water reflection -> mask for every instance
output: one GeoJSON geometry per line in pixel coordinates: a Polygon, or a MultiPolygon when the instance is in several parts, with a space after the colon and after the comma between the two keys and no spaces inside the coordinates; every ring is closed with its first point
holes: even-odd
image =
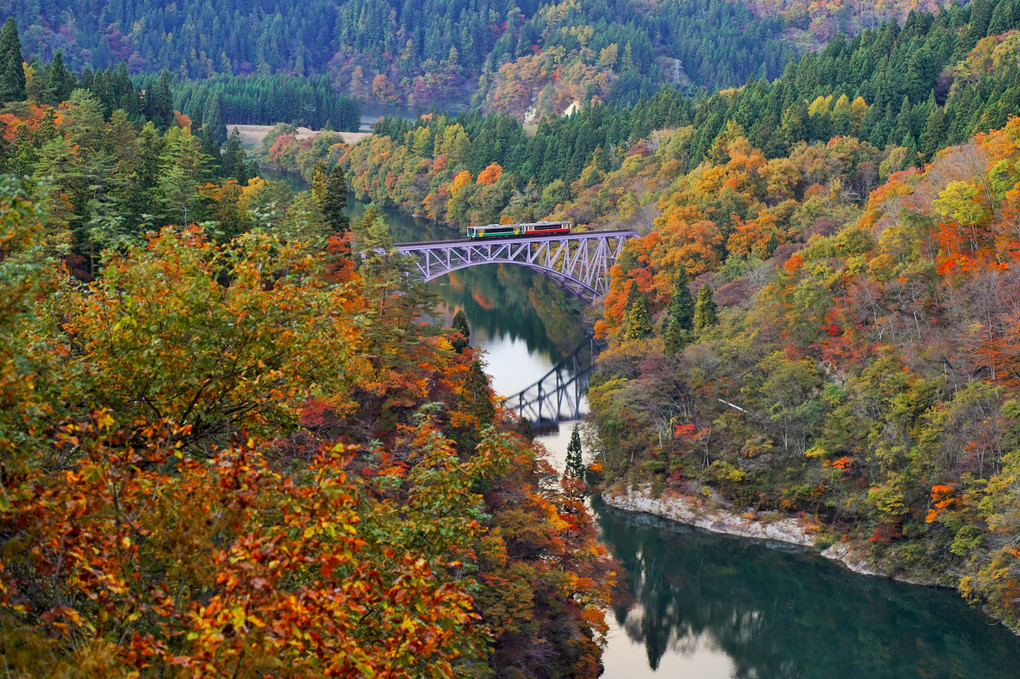
{"type": "MultiPolygon", "coordinates": [[[[453,310],[463,308],[472,330],[472,343],[484,345],[503,337],[523,341],[529,353],[538,352],[546,355],[553,365],[566,357],[584,337],[578,301],[549,279],[524,267],[511,265],[484,265],[454,272],[436,281],[438,291],[446,307],[453,310]]],[[[552,365],[538,372],[527,375],[533,379],[521,383],[522,388],[540,378],[552,365]]]]}
{"type": "Polygon", "coordinates": [[[367,132],[372,131],[374,125],[381,117],[388,116],[392,117],[397,116],[415,120],[423,114],[434,112],[444,113],[453,116],[468,109],[468,100],[458,101],[447,97],[442,103],[441,107],[435,104],[424,106],[368,103],[363,103],[361,107],[360,131],[367,132]]]}
{"type": "Polygon", "coordinates": [[[1017,663],[1020,641],[1001,626],[993,625],[979,612],[965,605],[954,592],[907,585],[853,574],[838,565],[808,553],[771,544],[707,534],[652,517],[626,514],[596,505],[602,538],[622,563],[632,599],[622,599],[612,612],[618,628],[630,643],[611,640],[605,656],[606,676],[659,676],[658,669],[702,679],[724,678],[759,679],[778,677],[794,679],[953,677],[973,679],[1020,677],[1017,663]]]}

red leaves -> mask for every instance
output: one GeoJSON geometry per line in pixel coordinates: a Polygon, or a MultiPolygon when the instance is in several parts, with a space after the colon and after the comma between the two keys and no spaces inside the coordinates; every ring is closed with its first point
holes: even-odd
{"type": "Polygon", "coordinates": [[[890,543],[893,539],[903,538],[902,525],[901,519],[881,524],[874,529],[872,536],[868,538],[868,543],[874,543],[878,542],[885,543],[890,543]]]}

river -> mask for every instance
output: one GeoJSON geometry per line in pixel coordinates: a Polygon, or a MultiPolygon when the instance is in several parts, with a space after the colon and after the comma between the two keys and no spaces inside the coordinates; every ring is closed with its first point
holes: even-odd
{"type": "MultiPolygon", "coordinates": [[[[1020,640],[949,590],[914,586],[856,574],[835,563],[798,548],[706,533],[656,518],[608,509],[593,503],[602,539],[623,566],[617,604],[607,614],[610,630],[603,660],[606,678],[683,677],[693,679],[900,679],[915,678],[1006,679],[1020,676],[1020,640]]],[[[507,396],[535,382],[584,337],[578,302],[548,279],[523,267],[487,265],[457,272],[433,283],[448,321],[462,307],[472,330],[471,343],[485,351],[491,383],[497,392],[507,396]]],[[[388,210],[385,215],[397,240],[427,240],[460,237],[460,233],[388,210]]],[[[538,437],[556,467],[562,468],[571,426],[567,424],[558,433],[538,437]]],[[[352,201],[352,219],[362,215],[363,205],[352,201]]]]}
{"type": "MultiPolygon", "coordinates": [[[[680,677],[690,679],[1020,679],[1020,639],[961,600],[955,591],[909,585],[857,574],[800,548],[706,533],[657,518],[609,510],[596,500],[593,505],[602,540],[621,564],[620,587],[607,619],[610,627],[603,659],[605,677],[631,679],[680,677]]],[[[585,337],[577,301],[545,277],[522,267],[488,265],[460,271],[432,283],[448,323],[459,308],[464,310],[471,328],[471,343],[485,352],[486,371],[496,392],[508,396],[536,382],[585,337]]],[[[397,242],[459,237],[460,233],[388,209],[383,212],[397,242]]],[[[537,437],[556,467],[562,469],[571,427],[565,424],[558,432],[537,437]]],[[[349,211],[353,222],[363,214],[364,205],[351,197],[349,211]]]]}

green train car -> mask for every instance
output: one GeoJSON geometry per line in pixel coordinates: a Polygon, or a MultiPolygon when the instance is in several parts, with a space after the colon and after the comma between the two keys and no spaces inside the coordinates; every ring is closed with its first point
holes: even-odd
{"type": "Polygon", "coordinates": [[[572,223],[567,221],[555,222],[544,221],[533,223],[503,224],[491,224],[483,226],[471,226],[466,229],[467,237],[473,239],[504,237],[550,235],[571,233],[572,223]]]}

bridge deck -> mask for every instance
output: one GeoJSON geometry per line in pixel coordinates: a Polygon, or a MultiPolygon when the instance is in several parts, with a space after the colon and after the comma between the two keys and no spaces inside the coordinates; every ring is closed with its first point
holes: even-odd
{"type": "Polygon", "coordinates": [[[576,296],[589,303],[609,290],[609,270],[622,250],[625,241],[638,235],[636,230],[625,230],[576,232],[565,234],[540,234],[494,238],[469,238],[445,241],[432,241],[396,244],[395,249],[399,252],[418,257],[416,265],[424,280],[429,281],[460,269],[485,264],[517,264],[542,272],[576,296]]]}
{"type": "Polygon", "coordinates": [[[596,231],[574,232],[567,234],[544,235],[540,234],[497,238],[468,238],[455,240],[397,243],[394,247],[398,249],[412,249],[426,246],[441,247],[469,245],[513,243],[532,241],[545,241],[550,242],[590,238],[629,237],[638,235],[637,230],[615,230],[611,231],[596,231]]]}

